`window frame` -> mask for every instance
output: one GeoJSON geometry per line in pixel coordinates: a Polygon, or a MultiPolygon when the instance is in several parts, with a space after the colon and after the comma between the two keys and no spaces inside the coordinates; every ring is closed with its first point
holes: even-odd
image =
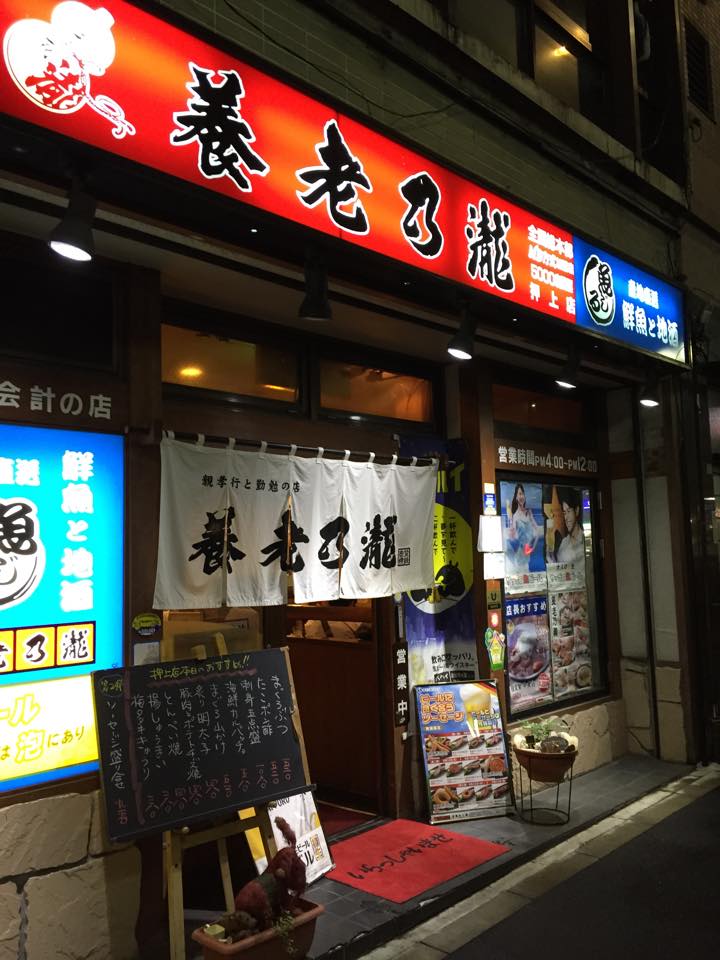
{"type": "MultiPolygon", "coordinates": [[[[595,479],[525,472],[520,473],[509,470],[498,470],[495,474],[495,483],[498,490],[501,482],[524,482],[544,485],[555,483],[581,487],[589,490],[591,499],[591,512],[593,519],[593,571],[598,662],[601,673],[601,683],[586,693],[558,698],[518,712],[512,709],[510,693],[507,657],[503,671],[507,693],[506,704],[509,723],[518,723],[548,712],[562,712],[591,701],[598,701],[611,697],[610,678],[609,649],[605,611],[605,598],[602,573],[603,559],[599,543],[600,534],[599,509],[599,481],[595,479]]],[[[504,611],[506,596],[503,581],[502,592],[502,610],[504,611]]],[[[551,591],[546,587],[544,593],[548,598],[551,591]]],[[[518,600],[526,595],[517,595],[518,600]]],[[[552,649],[550,653],[552,670],[552,649]]],[[[543,591],[533,591],[532,595],[543,591]]],[[[505,619],[503,612],[503,627],[505,619]]]]}
{"type": "MultiPolygon", "coordinates": [[[[308,414],[307,366],[305,353],[293,331],[288,329],[288,352],[294,353],[297,366],[298,397],[293,401],[278,400],[245,394],[172,383],[162,380],[162,357],[161,362],[161,382],[163,395],[183,400],[196,400],[221,405],[227,409],[256,409],[274,413],[283,412],[295,416],[308,414]]],[[[273,345],[275,341],[267,326],[254,318],[200,307],[180,301],[163,301],[162,317],[161,322],[163,326],[173,326],[199,333],[205,333],[247,343],[273,345]],[[245,322],[251,329],[240,332],[237,328],[245,322]]]]}
{"type": "Polygon", "coordinates": [[[445,424],[444,394],[441,365],[363,346],[352,342],[308,335],[292,328],[263,322],[255,318],[165,298],[162,307],[162,324],[250,343],[277,345],[278,334],[282,333],[289,351],[293,351],[298,367],[298,399],[294,402],[257,397],[162,381],[162,395],[185,401],[197,401],[237,410],[252,409],[306,418],[315,421],[345,422],[350,426],[390,427],[394,432],[413,433],[435,433],[445,424]],[[432,415],[430,421],[414,421],[323,407],[321,401],[320,360],[372,367],[429,380],[432,393],[432,415]],[[239,333],[238,327],[244,325],[248,328],[239,333]]]}
{"type": "MultiPolygon", "coordinates": [[[[441,384],[441,367],[397,357],[398,363],[393,362],[398,355],[361,348],[354,352],[350,359],[340,344],[331,345],[322,345],[313,352],[310,365],[311,407],[313,419],[346,422],[352,424],[374,426],[387,426],[404,432],[435,433],[444,422],[444,408],[440,405],[443,394],[441,384]],[[432,395],[431,404],[431,421],[414,421],[326,407],[321,404],[321,364],[322,360],[368,367],[375,367],[391,372],[420,378],[430,382],[432,395]]],[[[347,344],[348,349],[354,345],[347,344]]]]}
{"type": "Polygon", "coordinates": [[[685,41],[684,46],[685,66],[687,89],[687,98],[692,107],[702,112],[709,119],[715,122],[715,103],[713,78],[712,48],[707,36],[689,18],[685,17],[684,22],[685,41]],[[702,104],[693,98],[690,79],[690,58],[688,54],[688,42],[691,37],[701,45],[705,55],[705,80],[707,104],[702,104]]]}

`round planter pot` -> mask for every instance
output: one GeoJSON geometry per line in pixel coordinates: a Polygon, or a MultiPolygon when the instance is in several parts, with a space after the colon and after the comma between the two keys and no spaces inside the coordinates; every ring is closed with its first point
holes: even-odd
{"type": "MultiPolygon", "coordinates": [[[[234,943],[221,943],[206,935],[201,927],[193,932],[192,938],[203,946],[203,960],[220,960],[227,957],[234,957],[240,960],[289,960],[285,944],[278,936],[274,928],[270,928],[234,943]]],[[[317,919],[324,910],[323,905],[317,905],[309,901],[298,900],[297,905],[303,912],[293,920],[292,937],[296,951],[293,955],[294,960],[306,957],[312,943],[317,919]]]]}
{"type": "Polygon", "coordinates": [[[563,781],[567,772],[573,765],[579,752],[576,748],[571,751],[560,753],[541,753],[513,746],[514,752],[520,765],[526,770],[530,779],[536,782],[556,784],[563,781]]]}

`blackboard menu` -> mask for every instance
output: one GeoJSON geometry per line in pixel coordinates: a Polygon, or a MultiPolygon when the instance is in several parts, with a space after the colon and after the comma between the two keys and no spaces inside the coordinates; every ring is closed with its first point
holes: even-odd
{"type": "Polygon", "coordinates": [[[285,651],[279,648],[199,660],[181,661],[94,672],[93,682],[103,786],[109,835],[113,840],[123,840],[205,819],[297,792],[307,784],[297,716],[293,716],[293,694],[285,651]]]}

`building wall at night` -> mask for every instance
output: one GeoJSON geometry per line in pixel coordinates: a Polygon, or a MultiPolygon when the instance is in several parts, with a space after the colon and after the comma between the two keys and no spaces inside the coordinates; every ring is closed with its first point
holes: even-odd
{"type": "MultiPolygon", "coordinates": [[[[390,137],[588,237],[669,282],[689,283],[693,315],[719,303],[720,205],[715,188],[720,161],[720,138],[711,119],[689,107],[689,186],[652,165],[646,151],[627,144],[558,99],[457,24],[457,4],[416,0],[319,0],[159,0],[153,7],[181,17],[180,27],[264,65],[311,96],[326,97],[390,137]]],[[[654,753],[669,761],[697,761],[687,654],[691,639],[684,596],[687,583],[682,464],[673,454],[682,431],[674,407],[679,368],[654,360],[654,369],[665,373],[663,413],[633,417],[645,358],[618,347],[616,390],[598,385],[598,437],[604,438],[605,546],[609,573],[603,599],[609,675],[601,696],[569,707],[553,706],[582,744],[576,774],[592,770],[630,751],[654,753]]],[[[98,960],[131,960],[140,898],[140,846],[112,847],[104,840],[98,793],[63,783],[39,797],[19,793],[0,812],[0,835],[11,839],[0,862],[0,955],[3,960],[48,960],[60,954],[98,960]],[[92,918],[66,912],[78,900],[87,900],[92,918]]],[[[348,438],[348,421],[298,416],[246,408],[178,401],[162,391],[161,325],[176,306],[164,298],[161,255],[136,243],[134,267],[117,264],[118,336],[123,369],[110,375],[78,373],[72,389],[114,391],[113,432],[127,435],[126,602],[123,625],[126,653],[131,650],[130,619],[152,607],[159,492],[158,428],[285,441],[369,449],[385,457],[394,450],[393,426],[358,427],[348,438]]],[[[493,364],[488,362],[473,379],[445,366],[444,434],[467,439],[472,458],[473,529],[476,533],[484,480],[495,482],[495,462],[486,460],[495,435],[487,398],[475,393],[492,382],[493,364]]],[[[385,815],[426,816],[416,740],[390,725],[385,751],[394,780],[385,815]]],[[[681,7],[719,50],[720,11],[697,0],[685,0],[681,7]]],[[[512,330],[495,338],[510,365],[515,348],[521,380],[526,342],[544,343],[543,317],[534,313],[532,335],[514,340],[512,330]]],[[[46,371],[11,359],[0,374],[27,388],[46,371]]],[[[475,554],[475,611],[480,640],[487,615],[481,555],[475,554]]],[[[407,354],[431,364],[418,345],[428,330],[408,323],[407,354]]],[[[11,421],[69,428],[61,417],[28,416],[26,410],[11,421]]],[[[591,359],[585,371],[602,383],[607,370],[592,366],[591,338],[572,333],[591,359]]],[[[549,394],[560,352],[537,363],[549,394]]],[[[156,928],[165,924],[159,878],[152,892],[156,928]]],[[[194,291],[197,311],[215,306],[213,289],[194,291]]],[[[303,250],[287,249],[283,260],[301,277],[303,250]]],[[[358,323],[350,348],[368,346],[370,334],[358,323]]],[[[682,104],[667,123],[676,131],[685,127],[682,104]]],[[[633,66],[633,53],[624,53],[614,82],[633,66]]],[[[387,600],[384,641],[395,628],[394,613],[387,600]]],[[[372,290],[374,274],[367,270],[366,290],[381,302],[384,292],[372,290]]],[[[56,390],[69,390],[69,374],[57,375],[56,390]]],[[[81,418],[70,425],[80,430],[99,427],[81,418]]],[[[439,384],[444,352],[434,358],[439,384]]],[[[374,337],[385,320],[378,310],[374,337]]],[[[213,236],[213,222],[206,223],[205,238],[213,236]]],[[[632,3],[625,12],[629,37],[632,3]]]]}

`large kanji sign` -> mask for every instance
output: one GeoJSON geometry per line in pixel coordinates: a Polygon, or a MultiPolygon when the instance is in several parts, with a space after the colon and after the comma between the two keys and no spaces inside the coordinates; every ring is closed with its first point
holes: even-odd
{"type": "Polygon", "coordinates": [[[9,114],[413,266],[570,323],[576,323],[576,297],[584,297],[583,317],[594,332],[675,359],[684,360],[680,291],[644,275],[642,289],[660,295],[653,330],[673,329],[672,340],[636,334],[636,319],[617,311],[616,331],[607,305],[625,297],[625,289],[608,294],[612,273],[604,255],[580,263],[572,234],[378,133],[328,105],[307,96],[230,55],[121,0],[106,0],[103,4],[41,0],[0,0],[4,66],[0,73],[1,109],[9,114]]]}

